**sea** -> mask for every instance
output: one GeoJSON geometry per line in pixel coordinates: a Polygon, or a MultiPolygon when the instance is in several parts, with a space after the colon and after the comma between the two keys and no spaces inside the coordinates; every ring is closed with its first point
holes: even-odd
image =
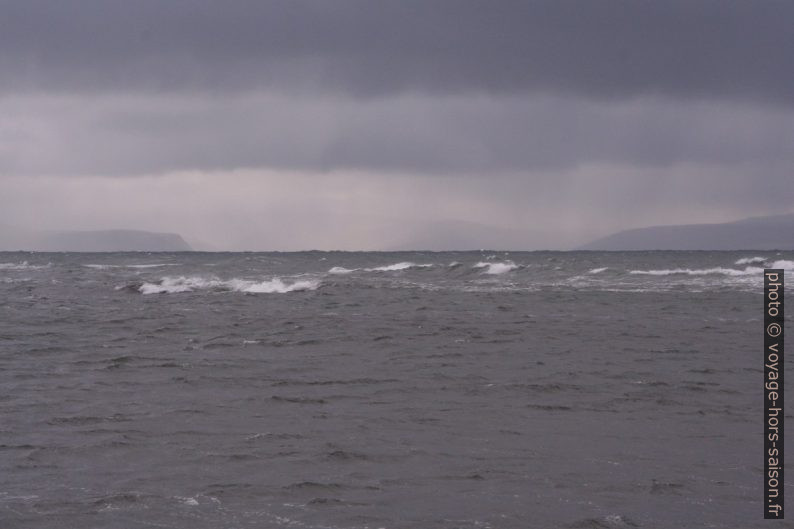
{"type": "Polygon", "coordinates": [[[763,268],[794,270],[794,252],[470,252],[132,253],[0,253],[0,529],[236,529],[259,528],[342,529],[569,529],[794,527],[792,522],[763,521],[763,268]]]}

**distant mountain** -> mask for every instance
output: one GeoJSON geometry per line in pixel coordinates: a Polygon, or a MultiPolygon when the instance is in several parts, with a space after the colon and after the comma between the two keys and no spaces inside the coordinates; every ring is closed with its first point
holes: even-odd
{"type": "Polygon", "coordinates": [[[31,232],[14,231],[4,234],[0,234],[0,250],[62,251],[85,252],[140,251],[188,251],[193,250],[180,235],[171,233],[161,233],[133,230],[68,231],[31,232]]]}
{"type": "Polygon", "coordinates": [[[616,233],[582,246],[581,250],[771,250],[775,249],[786,250],[794,250],[794,214],[749,218],[729,223],[658,226],[627,230],[616,233]]]}

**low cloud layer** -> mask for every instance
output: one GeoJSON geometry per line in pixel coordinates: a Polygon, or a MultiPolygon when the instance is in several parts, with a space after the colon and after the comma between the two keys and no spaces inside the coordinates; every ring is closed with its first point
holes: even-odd
{"type": "Polygon", "coordinates": [[[566,98],[405,97],[360,101],[347,97],[314,97],[261,94],[227,98],[170,96],[40,97],[8,97],[0,100],[0,168],[10,174],[118,175],[123,176],[185,170],[222,170],[260,168],[323,172],[341,170],[479,175],[490,179],[507,172],[566,170],[587,164],[618,164],[635,167],[667,167],[682,163],[726,165],[741,163],[766,164],[771,167],[794,163],[794,111],[720,103],[684,103],[647,99],[608,103],[566,98]]]}
{"type": "Polygon", "coordinates": [[[567,248],[616,230],[653,224],[726,221],[745,216],[789,212],[794,208],[794,33],[789,28],[794,9],[791,2],[678,1],[656,2],[503,1],[231,1],[175,0],[168,2],[0,0],[0,224],[25,228],[131,228],[180,232],[204,248],[235,249],[462,247],[567,248]]]}

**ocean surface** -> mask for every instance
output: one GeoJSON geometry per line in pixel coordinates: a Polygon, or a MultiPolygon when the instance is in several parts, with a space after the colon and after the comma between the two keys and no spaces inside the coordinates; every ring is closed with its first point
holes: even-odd
{"type": "Polygon", "coordinates": [[[762,268],[794,268],[793,252],[484,252],[368,253],[0,253],[0,529],[258,528],[401,529],[592,528],[723,528],[794,527],[792,522],[764,522],[762,499],[762,268]]]}

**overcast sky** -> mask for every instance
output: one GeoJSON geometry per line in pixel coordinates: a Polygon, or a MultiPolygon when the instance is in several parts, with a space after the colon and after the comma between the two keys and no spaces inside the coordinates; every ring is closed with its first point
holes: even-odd
{"type": "Polygon", "coordinates": [[[342,0],[228,1],[0,0],[0,226],[33,229],[90,229],[127,228],[179,232],[197,247],[215,249],[363,249],[481,247],[568,248],[616,230],[655,224],[718,222],[794,209],[794,1],[588,1],[342,0]]]}

